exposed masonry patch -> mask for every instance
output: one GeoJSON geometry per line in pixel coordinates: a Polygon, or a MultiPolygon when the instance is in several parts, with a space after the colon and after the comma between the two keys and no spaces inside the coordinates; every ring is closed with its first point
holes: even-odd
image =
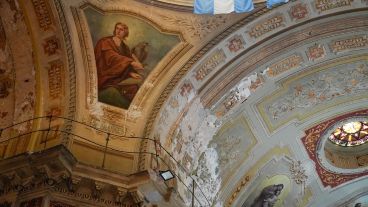
{"type": "MultiPolygon", "coordinates": [[[[215,148],[209,147],[209,143],[218,130],[219,126],[232,114],[230,113],[223,117],[216,117],[211,110],[204,108],[198,97],[193,100],[191,106],[193,106],[189,109],[178,127],[173,141],[171,147],[175,159],[180,160],[181,164],[189,171],[199,185],[203,193],[198,190],[196,191],[196,195],[202,204],[208,203],[202,195],[203,194],[210,200],[211,204],[215,202],[222,181],[220,177],[219,169],[219,155],[215,148]],[[175,150],[179,144],[185,144],[185,149],[179,151],[175,150]]],[[[267,71],[266,69],[262,74],[253,74],[243,79],[233,90],[236,90],[239,100],[245,100],[254,92],[251,88],[254,83],[260,76],[264,76],[267,71]]],[[[178,185],[178,191],[183,198],[187,205],[189,205],[191,201],[191,196],[186,188],[180,182],[178,185]]],[[[192,182],[191,178],[185,175],[185,172],[179,172],[178,173],[183,179],[187,186],[191,186],[192,182]]],[[[222,206],[219,202],[217,205],[222,206]]]]}

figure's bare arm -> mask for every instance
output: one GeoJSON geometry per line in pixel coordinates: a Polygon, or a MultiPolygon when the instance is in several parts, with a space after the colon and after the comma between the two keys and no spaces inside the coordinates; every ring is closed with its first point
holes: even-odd
{"type": "Polygon", "coordinates": [[[135,62],[139,62],[140,64],[140,62],[136,55],[134,54],[132,54],[132,58],[133,58],[135,62]]]}

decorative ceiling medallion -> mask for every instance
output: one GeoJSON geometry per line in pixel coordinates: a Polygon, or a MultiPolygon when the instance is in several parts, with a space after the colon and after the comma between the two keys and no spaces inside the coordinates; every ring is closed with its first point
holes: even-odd
{"type": "Polygon", "coordinates": [[[304,3],[300,3],[298,4],[297,4],[291,7],[291,9],[289,11],[290,17],[294,20],[299,20],[303,19],[309,15],[309,12],[307,8],[307,5],[303,4],[304,3]]]}
{"type": "Polygon", "coordinates": [[[361,145],[367,142],[368,140],[368,124],[367,122],[359,121],[353,121],[355,122],[350,122],[343,125],[334,130],[334,132],[329,136],[329,140],[335,144],[339,145],[340,146],[356,146],[361,145]]]}
{"type": "MultiPolygon", "coordinates": [[[[353,117],[366,117],[368,114],[368,109],[363,110],[347,114],[331,119],[317,125],[305,131],[305,135],[302,139],[303,144],[310,158],[315,164],[316,169],[320,179],[324,187],[331,186],[329,187],[333,188],[342,184],[358,178],[364,176],[368,175],[368,171],[360,172],[348,173],[334,172],[325,168],[321,163],[320,157],[319,159],[318,154],[318,146],[327,131],[336,124],[343,120],[353,117]]],[[[367,126],[367,122],[363,122],[356,121],[350,122],[339,127],[340,133],[355,133],[362,130],[364,126],[367,126]],[[362,125],[359,129],[359,124],[353,123],[355,122],[359,122],[362,125]]],[[[337,129],[331,133],[333,134],[338,131],[337,129]]],[[[364,129],[367,130],[367,128],[364,129]]]]}

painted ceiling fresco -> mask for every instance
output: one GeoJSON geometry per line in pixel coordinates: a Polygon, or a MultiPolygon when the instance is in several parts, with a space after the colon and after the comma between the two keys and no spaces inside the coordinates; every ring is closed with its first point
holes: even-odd
{"type": "Polygon", "coordinates": [[[124,14],[108,13],[102,13],[91,7],[87,7],[84,11],[88,24],[93,43],[95,47],[95,56],[97,69],[98,87],[98,100],[101,102],[126,109],[128,108],[143,82],[161,59],[176,45],[180,42],[180,38],[176,35],[164,33],[160,31],[148,22],[133,16],[124,14]],[[127,31],[123,38],[122,42],[117,47],[114,38],[119,39],[116,28],[119,23],[126,26],[127,31]],[[132,66],[128,65],[131,61],[136,64],[132,66]],[[116,53],[109,52],[112,47],[116,53]],[[123,56],[119,60],[117,55],[123,56]]]}
{"type": "MultiPolygon", "coordinates": [[[[16,154],[17,146],[34,150],[64,144],[78,161],[99,168],[131,176],[147,171],[156,187],[143,190],[146,205],[154,205],[174,201],[183,206],[191,206],[193,187],[195,196],[195,206],[297,206],[348,206],[365,205],[368,165],[352,169],[327,164],[331,160],[321,147],[329,127],[343,119],[352,119],[356,116],[367,117],[368,89],[368,1],[362,0],[304,0],[292,1],[269,11],[262,3],[251,13],[235,15],[201,16],[163,6],[155,6],[146,1],[116,0],[10,0],[0,3],[0,127],[35,116],[44,116],[50,120],[49,129],[63,128],[68,133],[80,133],[84,138],[64,135],[59,139],[29,139],[29,143],[6,143],[0,145],[0,154],[4,157],[16,154]],[[100,61],[109,69],[107,62],[117,60],[117,69],[110,74],[101,75],[100,61]],[[164,184],[156,171],[171,169],[176,178],[164,184]],[[55,116],[63,116],[79,122],[59,122],[55,116]],[[113,60],[103,57],[106,51],[115,51],[113,60]]],[[[28,128],[44,126],[41,122],[29,124],[28,128]]],[[[189,1],[170,2],[182,6],[187,6],[189,1]]],[[[359,146],[364,154],[368,143],[359,146]]]]}
{"type": "Polygon", "coordinates": [[[272,95],[268,97],[266,102],[262,103],[262,110],[267,116],[267,121],[272,125],[280,125],[278,120],[289,120],[294,116],[305,116],[312,110],[318,110],[318,106],[334,105],[338,102],[347,101],[353,101],[354,97],[359,97],[359,93],[363,95],[368,86],[368,71],[367,58],[365,57],[357,58],[349,58],[346,63],[342,62],[337,65],[335,64],[318,67],[318,72],[314,72],[313,69],[309,69],[310,75],[306,73],[302,76],[296,79],[290,78],[287,83],[282,83],[282,88],[286,89],[287,91],[272,95]],[[349,61],[353,61],[352,65],[349,61]]]}

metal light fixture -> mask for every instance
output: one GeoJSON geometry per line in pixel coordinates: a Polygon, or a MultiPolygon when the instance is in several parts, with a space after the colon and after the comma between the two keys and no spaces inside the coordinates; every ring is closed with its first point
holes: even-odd
{"type": "Polygon", "coordinates": [[[163,178],[164,181],[167,181],[174,178],[175,177],[173,173],[169,170],[165,170],[167,171],[159,171],[159,175],[163,178]]]}

